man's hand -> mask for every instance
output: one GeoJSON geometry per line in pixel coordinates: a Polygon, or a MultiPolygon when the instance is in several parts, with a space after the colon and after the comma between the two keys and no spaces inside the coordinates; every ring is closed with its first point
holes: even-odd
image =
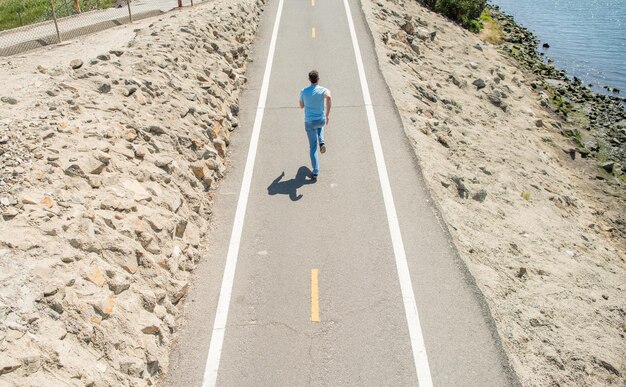
{"type": "Polygon", "coordinates": [[[326,121],[325,125],[328,125],[329,123],[329,115],[326,115],[326,121]]]}

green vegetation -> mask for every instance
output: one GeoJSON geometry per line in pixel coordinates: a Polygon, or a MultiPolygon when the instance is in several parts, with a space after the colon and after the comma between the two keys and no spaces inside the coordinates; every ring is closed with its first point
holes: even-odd
{"type": "Polygon", "coordinates": [[[502,44],[505,40],[504,34],[501,26],[491,15],[490,9],[487,6],[483,11],[479,19],[483,27],[480,33],[482,39],[491,44],[498,45],[502,44]]]}
{"type": "Polygon", "coordinates": [[[521,193],[521,197],[526,201],[530,201],[531,197],[531,193],[526,191],[521,193]]]}
{"type": "MultiPolygon", "coordinates": [[[[19,27],[52,19],[52,14],[49,0],[0,0],[0,31],[19,27]]],[[[113,0],[78,0],[81,12],[85,12],[97,9],[103,9],[113,7],[113,0]]],[[[73,15],[77,13],[74,7],[74,0],[54,0],[56,14],[58,18],[73,15]]]]}
{"type": "Polygon", "coordinates": [[[483,23],[479,19],[486,6],[486,0],[419,0],[425,5],[437,12],[442,14],[459,23],[472,32],[479,32],[483,27],[483,23]]]}

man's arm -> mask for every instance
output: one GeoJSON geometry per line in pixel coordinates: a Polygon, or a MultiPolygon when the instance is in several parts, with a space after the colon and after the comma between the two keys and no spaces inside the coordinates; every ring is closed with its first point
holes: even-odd
{"type": "Polygon", "coordinates": [[[329,115],[331,110],[332,104],[332,99],[330,90],[327,89],[325,92],[325,98],[326,104],[325,102],[326,110],[326,125],[328,125],[329,121],[329,115]]]}
{"type": "Polygon", "coordinates": [[[304,103],[300,98],[299,102],[299,106],[301,109],[304,108],[304,103]]]}

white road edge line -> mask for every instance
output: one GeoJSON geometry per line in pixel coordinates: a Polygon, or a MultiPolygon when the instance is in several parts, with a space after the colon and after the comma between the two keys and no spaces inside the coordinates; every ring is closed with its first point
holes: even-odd
{"type": "Polygon", "coordinates": [[[346,12],[358,70],[375,156],[379,178],[384,200],[393,247],[408,327],[418,381],[420,387],[429,387],[433,385],[425,346],[422,333],[411,279],[397,215],[377,126],[361,54],[348,1],[343,0],[346,12]]]}
{"type": "Polygon", "coordinates": [[[283,0],[280,0],[273,29],[266,65],[263,79],[248,153],[236,210],[223,276],[219,299],[214,322],[208,355],[203,378],[203,387],[212,387],[216,385],[223,343],[230,303],[244,220],[250,191],[251,183],[267,96],[278,32],[283,6],[283,0]]]}

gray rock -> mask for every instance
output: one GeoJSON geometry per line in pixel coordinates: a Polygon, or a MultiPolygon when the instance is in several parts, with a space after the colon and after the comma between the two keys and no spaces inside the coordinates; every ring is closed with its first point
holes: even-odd
{"type": "Polygon", "coordinates": [[[123,55],[125,51],[121,50],[110,50],[109,53],[114,55],[118,57],[122,56],[123,55]]]}
{"type": "Polygon", "coordinates": [[[477,90],[479,90],[486,87],[486,84],[484,80],[479,78],[480,79],[476,79],[472,84],[477,87],[477,90]]]}
{"type": "Polygon", "coordinates": [[[615,165],[615,163],[613,162],[606,162],[601,164],[601,167],[609,173],[613,173],[615,165]]]}
{"type": "Polygon", "coordinates": [[[0,100],[5,103],[12,105],[16,105],[18,103],[17,99],[16,99],[12,97],[1,97],[0,100]]]}
{"type": "Polygon", "coordinates": [[[98,59],[102,61],[106,61],[110,60],[110,55],[108,54],[101,54],[97,56],[97,60],[98,59]]]}
{"type": "Polygon", "coordinates": [[[620,376],[620,373],[615,366],[604,360],[595,358],[595,361],[596,363],[611,373],[615,375],[620,376]]]}
{"type": "Polygon", "coordinates": [[[487,196],[487,192],[483,189],[484,190],[481,190],[472,196],[472,199],[482,203],[483,202],[484,202],[487,196]]]}
{"type": "Polygon", "coordinates": [[[73,69],[78,69],[82,67],[83,65],[83,61],[79,59],[75,59],[70,62],[70,67],[73,69]]]}
{"type": "Polygon", "coordinates": [[[469,197],[469,191],[464,184],[461,178],[454,176],[450,178],[455,184],[457,188],[458,193],[461,198],[465,199],[469,197]]]}
{"type": "Polygon", "coordinates": [[[98,91],[101,93],[109,93],[111,90],[111,85],[107,83],[103,83],[98,87],[98,91]]]}

